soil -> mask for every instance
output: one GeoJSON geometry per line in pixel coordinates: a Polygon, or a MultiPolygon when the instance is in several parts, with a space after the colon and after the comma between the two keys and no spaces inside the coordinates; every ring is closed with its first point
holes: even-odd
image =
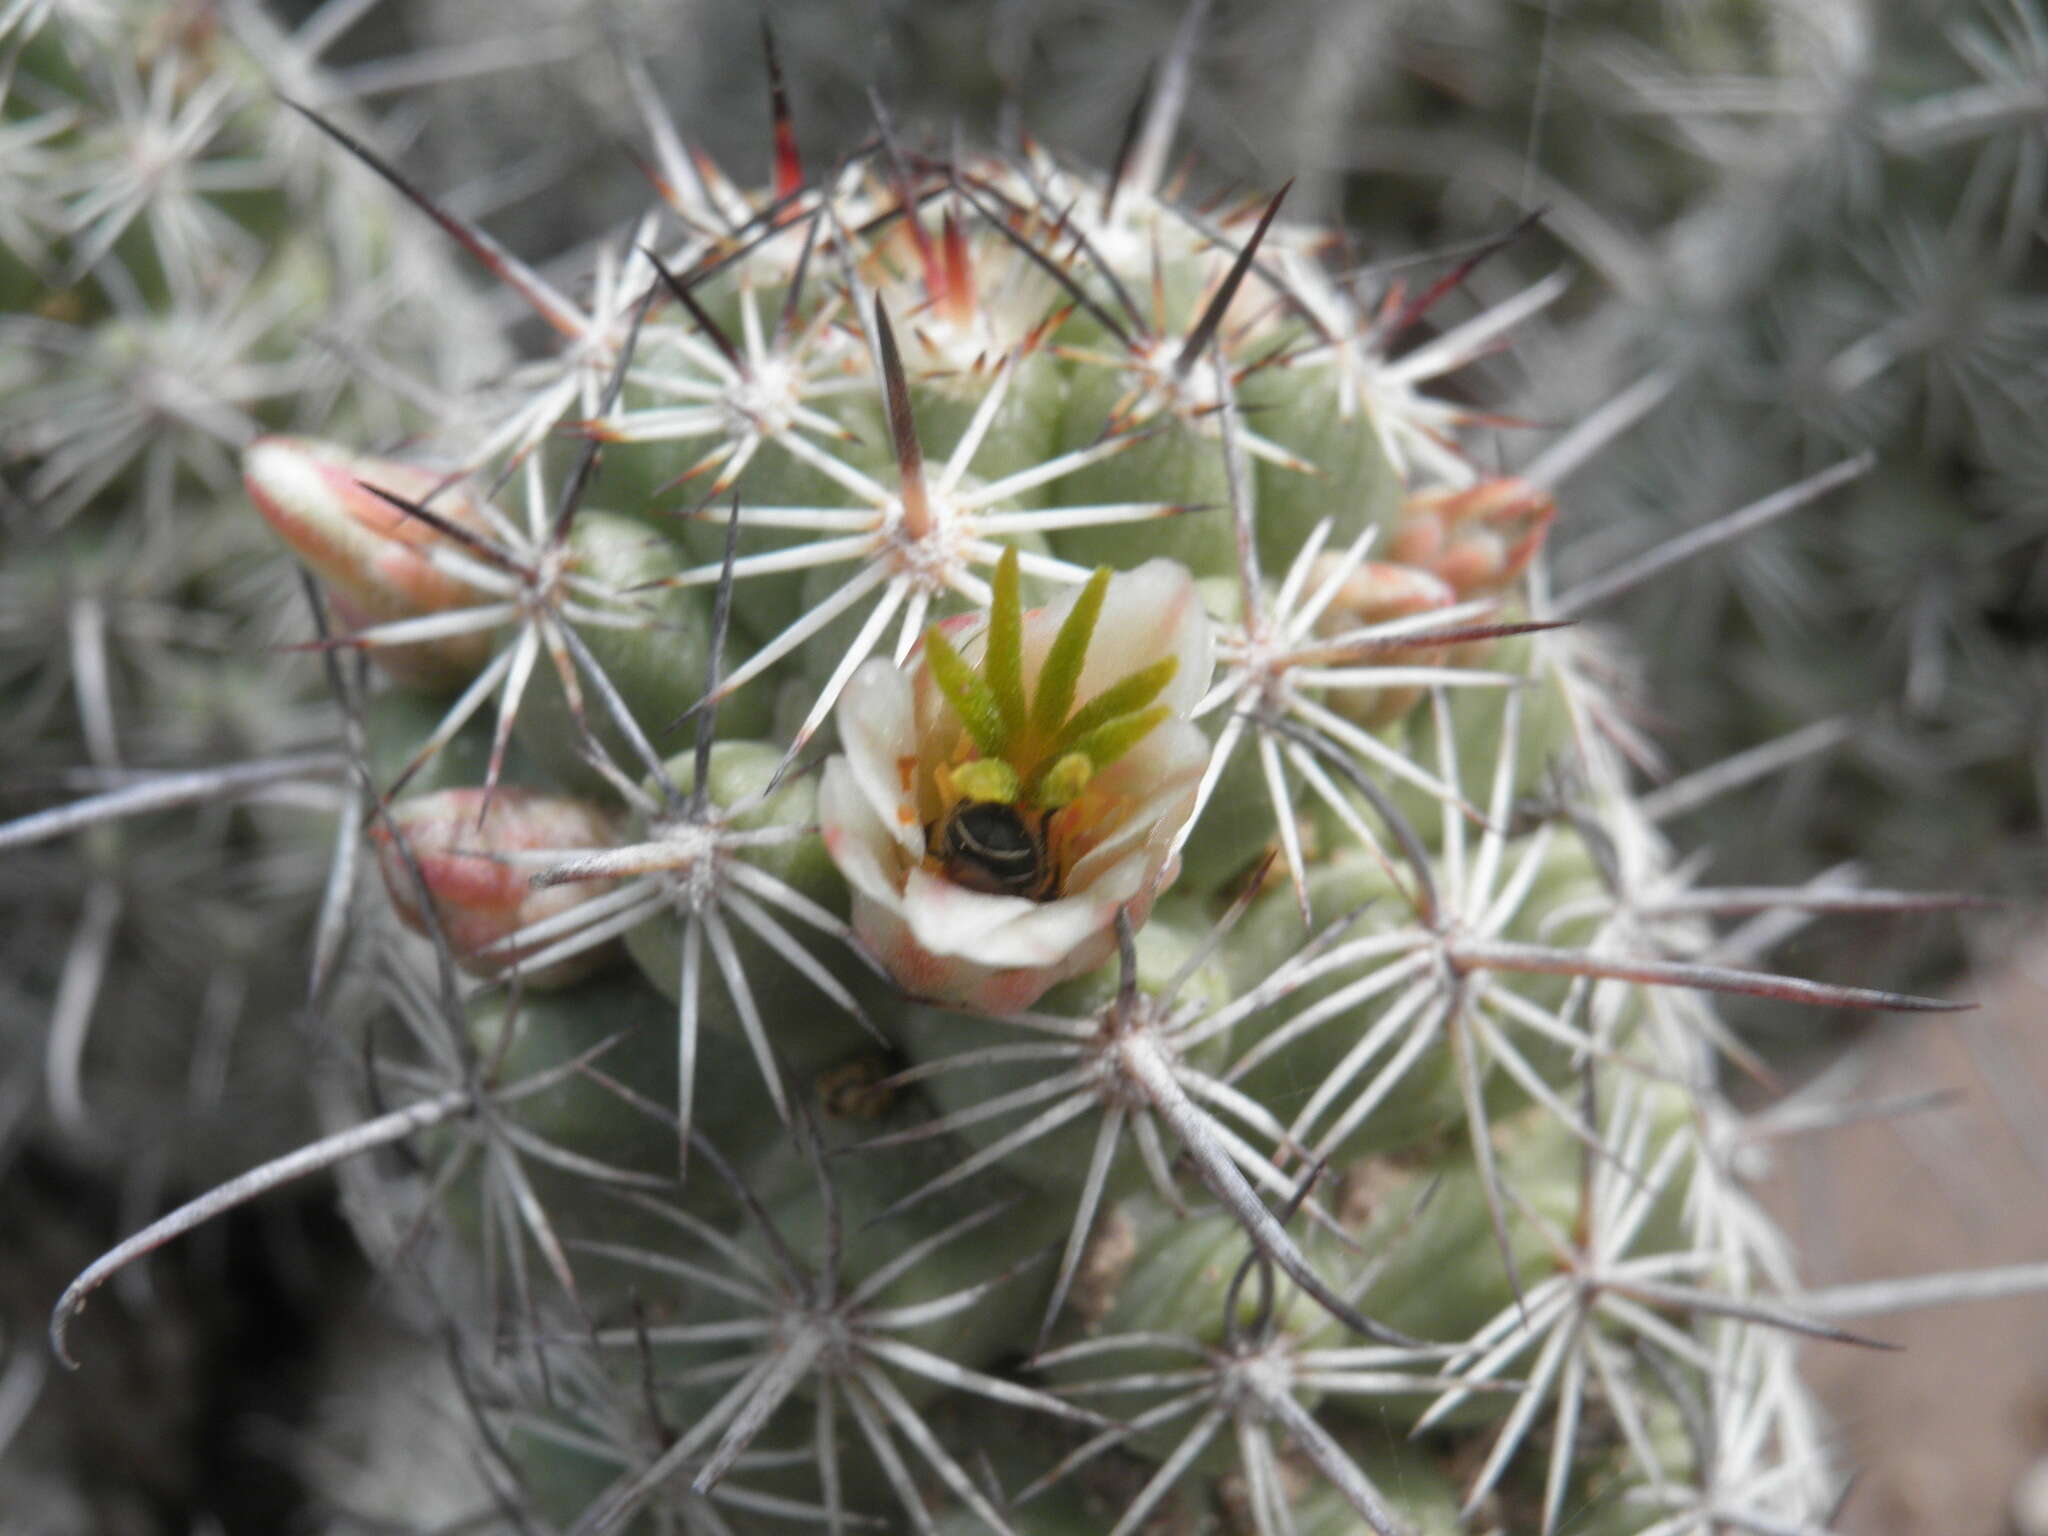
{"type": "MultiPolygon", "coordinates": [[[[1849,1095],[1860,1102],[1953,1088],[1954,1100],[1910,1114],[1870,1120],[1779,1142],[1766,1196],[1801,1250],[1810,1286],[2048,1260],[2048,930],[1973,995],[1981,1012],[1913,1017],[1870,1034],[1854,1051],[1860,1077],[1849,1095]]],[[[1848,1326],[1903,1347],[1895,1354],[1818,1344],[1807,1347],[1806,1371],[1839,1429],[1842,1461],[1859,1475],[1837,1527],[1842,1536],[2002,1536],[2015,1530],[2011,1492],[2028,1467],[2048,1455],[2048,1296],[1861,1317],[1848,1326]]]]}

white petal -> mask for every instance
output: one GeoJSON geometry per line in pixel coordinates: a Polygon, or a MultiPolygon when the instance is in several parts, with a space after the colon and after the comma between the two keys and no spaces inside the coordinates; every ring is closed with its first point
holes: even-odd
{"type": "Polygon", "coordinates": [[[826,763],[819,792],[818,809],[821,832],[828,853],[856,892],[889,906],[900,906],[903,858],[889,831],[856,784],[856,773],[845,756],[835,756],[826,763]]]}
{"type": "Polygon", "coordinates": [[[1044,903],[971,891],[920,868],[911,870],[904,892],[904,914],[918,943],[934,954],[969,959],[978,964],[998,968],[1050,966],[1064,960],[1086,937],[1111,925],[1114,909],[1087,898],[1068,898],[1044,903]]]}
{"type": "Polygon", "coordinates": [[[1184,718],[1208,689],[1213,665],[1211,627],[1188,569],[1172,560],[1155,559],[1111,579],[1077,691],[1077,702],[1084,702],[1128,675],[1171,654],[1180,660],[1174,677],[1159,699],[1184,718]]]}
{"type": "Polygon", "coordinates": [[[876,658],[864,664],[850,679],[835,710],[848,761],[861,794],[888,835],[913,857],[922,856],[924,836],[917,800],[920,748],[913,712],[911,680],[885,658],[876,658]]]}
{"type": "MultiPolygon", "coordinates": [[[[1158,874],[1165,848],[1191,812],[1211,746],[1201,731],[1183,720],[1164,721],[1147,739],[1103,775],[1100,786],[1107,793],[1129,795],[1135,802],[1123,819],[1065,874],[1068,892],[1094,894],[1108,866],[1149,849],[1148,878],[1158,874]]],[[[1129,892],[1106,899],[1125,899],[1129,892]]]]}

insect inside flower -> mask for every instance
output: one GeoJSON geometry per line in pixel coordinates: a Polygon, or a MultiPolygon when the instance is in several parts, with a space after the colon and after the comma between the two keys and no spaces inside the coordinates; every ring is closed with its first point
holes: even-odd
{"type": "Polygon", "coordinates": [[[1046,846],[1046,816],[1033,821],[1029,813],[1005,802],[962,800],[936,838],[935,852],[950,879],[970,889],[1042,900],[1052,895],[1058,869],[1046,846]]]}
{"type": "Polygon", "coordinates": [[[855,889],[855,928],[904,986],[923,995],[999,1010],[1026,1006],[1053,983],[1104,962],[1114,946],[1114,912],[1128,903],[1139,921],[1172,875],[1171,838],[1187,816],[1209,748],[1185,716],[1206,686],[1210,669],[1210,632],[1186,570],[1162,559],[1120,576],[1102,568],[1078,592],[1043,610],[1023,611],[1016,554],[1009,551],[997,566],[991,611],[931,627],[907,671],[876,660],[857,673],[838,711],[846,753],[828,764],[820,805],[828,847],[855,889]]]}

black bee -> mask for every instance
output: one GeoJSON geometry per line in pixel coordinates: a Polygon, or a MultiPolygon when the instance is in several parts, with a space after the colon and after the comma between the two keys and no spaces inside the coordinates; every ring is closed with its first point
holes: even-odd
{"type": "Polygon", "coordinates": [[[1014,805],[999,802],[962,800],[936,832],[933,849],[948,879],[964,888],[988,894],[1020,896],[1037,902],[1053,897],[1058,875],[1057,863],[1047,848],[1045,817],[1034,819],[1014,805]]]}

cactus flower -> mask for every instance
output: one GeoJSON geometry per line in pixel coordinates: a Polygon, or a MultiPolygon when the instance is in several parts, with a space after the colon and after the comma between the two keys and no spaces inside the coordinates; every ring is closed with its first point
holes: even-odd
{"type": "MultiPolygon", "coordinates": [[[[464,485],[426,468],[358,453],[311,439],[271,436],[252,443],[244,458],[244,481],[251,498],[266,521],[320,579],[342,620],[354,628],[468,609],[493,601],[490,593],[464,578],[459,567],[476,563],[450,535],[376,492],[430,508],[437,520],[463,533],[492,538],[492,525],[478,498],[464,485]]],[[[414,643],[378,647],[372,654],[396,679],[416,687],[450,686],[470,679],[487,661],[494,645],[490,634],[471,628],[414,643]]]]}
{"type": "Polygon", "coordinates": [[[1112,955],[1119,907],[1139,923],[1178,870],[1171,843],[1190,813],[1210,747],[1186,716],[1207,688],[1211,669],[1211,630],[1187,570],[1159,558],[1125,574],[1100,569],[1086,585],[1042,610],[1021,611],[1016,556],[1010,551],[997,569],[992,611],[934,626],[903,669],[877,658],[855,673],[836,711],[844,752],[827,763],[819,799],[825,846],[852,887],[854,930],[900,985],[914,994],[993,1012],[1019,1011],[1056,983],[1094,968],[1112,955]]]}
{"type": "MultiPolygon", "coordinates": [[[[552,928],[525,944],[507,946],[503,940],[605,894],[618,882],[604,879],[537,888],[531,877],[538,861],[616,843],[616,829],[601,809],[573,798],[503,785],[491,791],[474,788],[446,789],[400,802],[370,828],[384,882],[400,920],[416,932],[428,931],[419,891],[423,882],[454,960],[469,973],[488,977],[503,974],[552,941],[552,928]],[[402,837],[409,861],[397,846],[402,837]]],[[[616,955],[614,946],[592,949],[522,976],[528,986],[557,987],[586,977],[616,955]]]]}

